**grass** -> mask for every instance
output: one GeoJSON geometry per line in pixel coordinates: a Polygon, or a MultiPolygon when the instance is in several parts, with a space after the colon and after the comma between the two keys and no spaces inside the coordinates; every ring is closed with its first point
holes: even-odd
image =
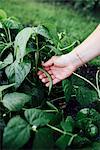
{"type": "Polygon", "coordinates": [[[23,24],[34,25],[42,24],[55,30],[58,32],[63,31],[66,33],[66,41],[70,43],[76,40],[80,40],[81,42],[95,29],[98,24],[98,20],[97,20],[89,15],[83,15],[83,13],[81,13],[72,9],[70,6],[66,5],[52,5],[45,3],[38,3],[33,1],[35,0],[9,0],[9,3],[8,1],[0,0],[0,8],[5,10],[8,14],[8,16],[15,16],[20,19],[20,20],[23,24]]]}

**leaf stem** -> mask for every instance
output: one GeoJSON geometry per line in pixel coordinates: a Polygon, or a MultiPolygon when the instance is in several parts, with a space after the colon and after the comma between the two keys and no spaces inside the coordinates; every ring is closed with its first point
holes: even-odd
{"type": "Polygon", "coordinates": [[[99,80],[99,76],[100,70],[98,70],[96,74],[96,84],[98,92],[99,97],[100,99],[100,93],[99,80]]]}
{"type": "Polygon", "coordinates": [[[70,45],[64,48],[60,49],[62,51],[66,50],[70,48],[76,44],[77,43],[81,43],[78,41],[79,40],[75,41],[70,45]]]}
{"type": "Polygon", "coordinates": [[[11,38],[10,29],[8,27],[8,34],[10,43],[12,43],[11,38]]]}
{"type": "Polygon", "coordinates": [[[70,146],[73,140],[77,135],[78,134],[74,134],[74,136],[73,134],[68,143],[68,146],[70,146]]]}
{"type": "Polygon", "coordinates": [[[51,113],[49,112],[53,112],[57,113],[59,111],[57,110],[44,110],[44,112],[51,113]]]}
{"type": "Polygon", "coordinates": [[[61,96],[63,97],[60,97],[50,100],[50,102],[54,102],[61,99],[65,98],[65,96],[61,96]]]}
{"type": "Polygon", "coordinates": [[[73,134],[68,132],[66,132],[60,129],[53,126],[49,124],[47,124],[48,127],[54,130],[59,132],[60,133],[65,135],[66,134],[70,136],[73,136],[73,134]]]}
{"type": "Polygon", "coordinates": [[[39,54],[39,49],[38,40],[38,36],[36,34],[36,41],[37,49],[35,53],[35,59],[36,69],[36,73],[38,70],[38,66],[39,54]]]}
{"type": "Polygon", "coordinates": [[[92,82],[78,74],[73,72],[74,75],[82,79],[91,85],[97,92],[98,94],[98,89],[97,88],[92,82]]]}

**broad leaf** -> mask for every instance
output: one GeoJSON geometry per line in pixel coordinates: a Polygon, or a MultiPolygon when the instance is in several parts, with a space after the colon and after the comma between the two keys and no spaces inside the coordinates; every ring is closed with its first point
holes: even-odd
{"type": "Polygon", "coordinates": [[[61,122],[61,127],[62,127],[64,131],[68,132],[72,132],[74,127],[74,121],[71,116],[68,116],[65,121],[61,122]]]}
{"type": "Polygon", "coordinates": [[[28,95],[23,93],[13,92],[14,93],[9,93],[4,96],[3,99],[3,105],[11,111],[19,111],[21,108],[22,110],[22,108],[25,104],[26,103],[30,101],[31,99],[32,98],[28,95]]]}
{"type": "Polygon", "coordinates": [[[51,38],[49,33],[48,29],[44,26],[39,25],[39,26],[33,28],[33,34],[37,34],[41,35],[46,38],[50,39],[51,38]]]}
{"type": "Polygon", "coordinates": [[[67,135],[63,135],[56,141],[56,145],[62,150],[65,150],[68,145],[71,138],[71,136],[67,135]]]}
{"type": "Polygon", "coordinates": [[[15,39],[14,47],[15,49],[15,54],[17,61],[20,61],[21,58],[23,61],[23,57],[27,54],[27,51],[26,46],[28,41],[32,34],[33,30],[34,29],[30,27],[26,27],[28,28],[25,28],[18,33],[15,39]]]}
{"type": "Polygon", "coordinates": [[[3,63],[1,60],[0,63],[0,69],[2,69],[8,65],[12,63],[13,63],[13,57],[11,53],[4,59],[3,63]]]}
{"type": "Polygon", "coordinates": [[[80,88],[79,86],[77,90],[76,91],[76,96],[78,101],[82,106],[86,106],[95,101],[98,99],[98,96],[96,91],[88,89],[88,88],[80,86],[80,88]]]}
{"type": "Polygon", "coordinates": [[[68,80],[63,80],[62,82],[62,86],[64,93],[66,101],[67,102],[70,100],[72,92],[72,85],[71,81],[67,79],[68,80]]]}
{"type": "Polygon", "coordinates": [[[33,149],[37,150],[41,150],[39,149],[44,150],[52,150],[54,145],[53,134],[51,129],[46,128],[42,128],[38,130],[35,134],[35,136],[33,144],[33,149]]]}
{"type": "Polygon", "coordinates": [[[26,145],[26,141],[27,143],[30,137],[30,127],[28,123],[19,116],[17,116],[13,118],[8,122],[7,127],[5,127],[3,137],[3,144],[5,149],[17,149],[21,148],[25,143],[26,145]]]}
{"type": "Polygon", "coordinates": [[[37,109],[33,108],[34,109],[29,109],[25,111],[25,116],[28,122],[32,125],[38,127],[39,126],[43,126],[47,124],[48,124],[48,123],[50,120],[49,116],[42,110],[37,109]]]}
{"type": "Polygon", "coordinates": [[[5,69],[6,74],[10,82],[15,82],[16,83],[15,88],[18,88],[21,84],[30,71],[31,67],[31,63],[29,61],[27,62],[22,62],[18,63],[16,60],[14,63],[9,66],[5,69]]]}

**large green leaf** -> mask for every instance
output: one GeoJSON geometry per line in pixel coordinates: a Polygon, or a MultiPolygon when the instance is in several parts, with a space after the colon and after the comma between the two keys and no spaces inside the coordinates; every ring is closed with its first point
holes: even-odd
{"type": "Polygon", "coordinates": [[[0,61],[0,69],[2,69],[8,65],[12,63],[13,63],[13,57],[11,53],[3,60],[5,61],[0,61]]]}
{"type": "Polygon", "coordinates": [[[39,149],[44,150],[52,150],[54,145],[54,141],[53,137],[52,130],[45,127],[46,128],[42,128],[38,130],[35,134],[34,142],[33,143],[33,150],[35,149],[36,150],[41,150],[39,149]]]}
{"type": "Polygon", "coordinates": [[[32,125],[34,126],[32,127],[36,126],[36,127],[40,126],[44,126],[44,125],[48,124],[48,123],[50,120],[49,116],[42,110],[37,109],[33,108],[34,109],[29,109],[25,111],[25,116],[28,122],[32,125]]]}
{"type": "Polygon", "coordinates": [[[56,145],[62,150],[65,150],[68,145],[71,138],[71,136],[67,135],[63,135],[56,141],[56,145]]]}
{"type": "Polygon", "coordinates": [[[15,88],[18,88],[23,81],[30,71],[31,67],[31,63],[29,61],[25,62],[21,62],[19,63],[16,61],[13,63],[5,69],[6,74],[8,78],[11,83],[14,82],[16,83],[15,88]]]}
{"type": "Polygon", "coordinates": [[[18,149],[20,148],[29,140],[30,136],[30,127],[28,123],[19,116],[17,116],[13,118],[8,122],[7,127],[5,127],[3,137],[3,144],[5,149],[18,149]]]}
{"type": "Polygon", "coordinates": [[[62,121],[61,123],[61,127],[62,127],[64,131],[68,132],[72,132],[74,127],[74,121],[71,116],[68,116],[65,121],[62,121]]]}
{"type": "Polygon", "coordinates": [[[72,92],[72,85],[71,81],[67,79],[68,80],[63,80],[62,82],[62,86],[64,93],[66,101],[67,102],[70,100],[72,92]]]}
{"type": "Polygon", "coordinates": [[[32,98],[28,95],[23,93],[13,92],[14,93],[9,93],[4,96],[3,99],[3,105],[6,107],[11,111],[17,111],[21,109],[22,109],[22,108],[25,104],[26,103],[30,101],[31,99],[32,98]]]}
{"type": "Polygon", "coordinates": [[[86,106],[93,102],[97,100],[98,98],[97,92],[93,90],[88,89],[90,88],[80,86],[80,88],[79,86],[76,90],[76,96],[78,101],[82,106],[86,106]]]}
{"type": "Polygon", "coordinates": [[[17,60],[20,61],[20,59],[24,59],[23,58],[27,53],[27,51],[26,46],[28,41],[32,34],[33,30],[34,29],[30,27],[26,27],[28,28],[25,28],[18,33],[15,39],[14,45],[15,51],[15,55],[17,60]]]}
{"type": "Polygon", "coordinates": [[[37,34],[41,35],[46,38],[50,39],[50,37],[51,39],[50,34],[47,28],[44,26],[39,25],[39,26],[33,28],[33,34],[37,34]]]}

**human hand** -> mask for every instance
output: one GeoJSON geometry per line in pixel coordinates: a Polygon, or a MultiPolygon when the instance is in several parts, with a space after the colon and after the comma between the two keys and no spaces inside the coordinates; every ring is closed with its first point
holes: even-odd
{"type": "MultiPolygon", "coordinates": [[[[68,77],[76,70],[76,67],[73,61],[72,56],[73,55],[65,54],[67,55],[58,56],[54,56],[46,62],[43,64],[44,69],[50,74],[53,81],[53,84],[55,84],[68,77]]],[[[43,83],[46,83],[44,84],[48,87],[50,83],[49,82],[49,81],[46,75],[41,71],[38,72],[39,77],[43,83]]]]}

